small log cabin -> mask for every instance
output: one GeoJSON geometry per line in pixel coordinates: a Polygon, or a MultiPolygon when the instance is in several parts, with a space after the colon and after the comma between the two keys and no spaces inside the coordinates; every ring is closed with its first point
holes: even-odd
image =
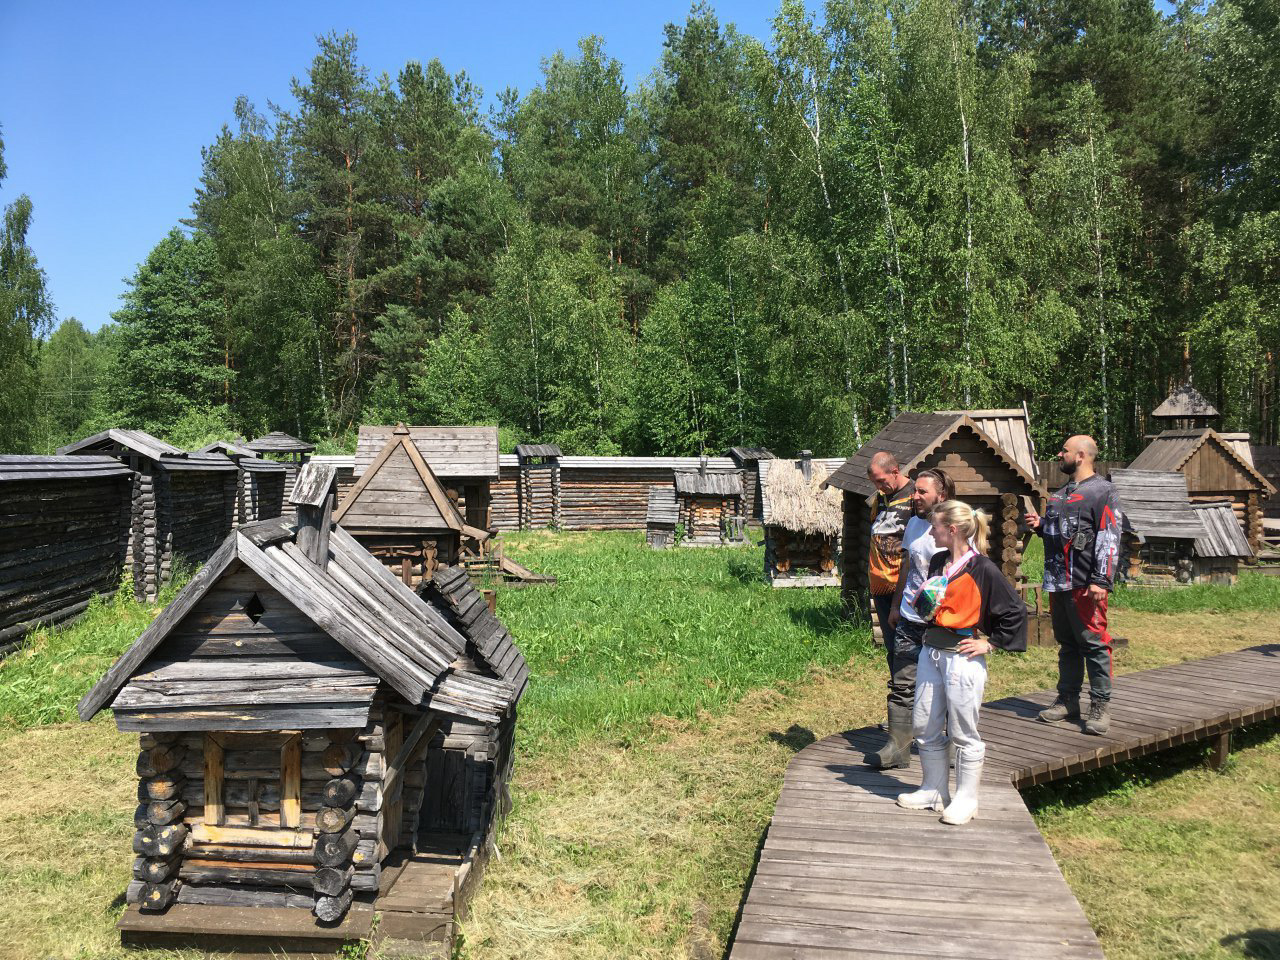
{"type": "Polygon", "coordinates": [[[333,949],[343,941],[369,935],[373,909],[383,910],[386,928],[452,929],[465,876],[477,877],[506,797],[516,705],[527,683],[528,668],[509,635],[465,577],[444,569],[419,594],[409,589],[332,520],[332,468],[308,464],[299,475],[292,501],[298,514],[248,525],[231,534],[195,577],[78,704],[82,720],[110,707],[119,730],[140,735],[134,873],[120,927],[127,942],[218,948],[220,935],[253,939],[276,950],[333,949]],[[334,944],[317,940],[326,925],[336,925],[334,944]]]}
{"type": "Polygon", "coordinates": [[[433,577],[438,569],[458,565],[463,559],[463,540],[467,541],[472,555],[479,556],[491,533],[468,525],[415,444],[407,427],[401,424],[344,498],[334,519],[407,586],[414,588],[433,577]]]}
{"type": "MultiPolygon", "coordinates": [[[[499,479],[498,427],[458,427],[408,426],[410,438],[424,461],[428,463],[467,524],[481,530],[491,530],[492,485],[499,479]]],[[[354,476],[357,483],[393,436],[397,426],[364,426],[360,428],[355,461],[354,476]]]]}
{"type": "Polygon", "coordinates": [[[61,622],[82,613],[95,595],[111,593],[119,586],[129,541],[132,471],[113,457],[102,456],[55,457],[0,455],[0,598],[0,653],[21,641],[26,632],[39,626],[61,622]]]}
{"type": "Polygon", "coordinates": [[[309,444],[281,431],[274,431],[244,444],[247,449],[260,456],[281,463],[285,471],[283,502],[289,502],[298,473],[315,449],[314,445],[309,444]]]}
{"type": "Polygon", "coordinates": [[[1210,427],[1191,430],[1166,430],[1154,439],[1129,466],[1130,469],[1153,471],[1176,471],[1186,476],[1188,492],[1193,502],[1230,500],[1246,538],[1255,554],[1261,548],[1263,536],[1262,503],[1275,492],[1275,488],[1241,453],[1236,442],[1227,439],[1210,427]]]}
{"type": "Polygon", "coordinates": [[[797,460],[769,459],[759,463],[765,551],[765,575],[774,588],[840,586],[840,537],[842,526],[842,499],[839,489],[823,486],[828,477],[843,464],[844,459],[813,459],[809,451],[804,451],[797,460]]]}
{"type": "Polygon", "coordinates": [[[1120,562],[1120,573],[1129,583],[1161,585],[1188,584],[1196,580],[1196,540],[1205,534],[1201,519],[1191,507],[1185,475],[1171,471],[1151,471],[1132,469],[1119,469],[1111,471],[1110,480],[1115,486],[1123,518],[1122,556],[1120,562]]]}
{"type": "Polygon", "coordinates": [[[126,559],[138,600],[155,601],[161,587],[171,582],[175,561],[195,565],[205,562],[223,542],[234,523],[239,471],[236,463],[221,453],[187,453],[140,430],[110,429],[58,449],[59,455],[108,455],[133,470],[132,509],[126,559]]]}
{"type": "Polygon", "coordinates": [[[652,549],[667,549],[676,545],[675,535],[679,512],[674,485],[654,485],[649,488],[648,507],[646,521],[646,542],[652,549]]]}
{"type": "Polygon", "coordinates": [[[1203,534],[1195,539],[1194,581],[1198,583],[1232,584],[1237,583],[1240,563],[1253,561],[1254,554],[1236,519],[1233,502],[1226,500],[1197,502],[1190,505],[1203,525],[1203,534]]]}
{"type": "Polygon", "coordinates": [[[737,546],[747,544],[745,531],[746,521],[743,511],[743,485],[740,473],[714,473],[709,470],[707,461],[704,457],[697,471],[676,472],[674,478],[679,523],[685,528],[681,546],[737,546]]]}
{"type": "Polygon", "coordinates": [[[218,441],[201,448],[200,453],[221,453],[236,463],[239,470],[236,505],[233,526],[239,526],[265,519],[272,519],[281,515],[283,511],[286,469],[284,464],[261,458],[242,444],[225,441],[218,441]]]}
{"type": "Polygon", "coordinates": [[[894,455],[903,473],[912,476],[920,469],[931,467],[944,469],[955,482],[957,498],[988,512],[992,519],[990,556],[1015,587],[1022,582],[1021,563],[1025,540],[1022,520],[1029,497],[1038,504],[1042,492],[1033,475],[966,414],[904,413],[893,420],[828,478],[827,484],[843,491],[842,571],[841,582],[843,606],[849,616],[868,616],[870,600],[868,566],[871,531],[870,503],[876,492],[866,473],[873,454],[884,450],[894,455]]]}

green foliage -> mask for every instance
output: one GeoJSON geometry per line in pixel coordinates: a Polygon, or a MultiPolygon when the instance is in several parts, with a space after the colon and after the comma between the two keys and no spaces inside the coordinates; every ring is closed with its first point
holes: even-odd
{"type": "Polygon", "coordinates": [[[225,364],[225,356],[217,334],[223,315],[217,298],[216,251],[213,241],[202,233],[189,237],[175,228],[157,245],[137,271],[124,298],[125,306],[112,316],[119,326],[116,342],[116,360],[110,383],[110,397],[124,424],[163,433],[194,410],[209,409],[227,396],[234,373],[225,364]]]}
{"type": "MultiPolygon", "coordinates": [[[[568,452],[691,453],[745,443],[846,454],[900,410],[1028,404],[1040,447],[1054,449],[1064,433],[1093,431],[1110,458],[1134,456],[1152,426],[1146,414],[1187,374],[1236,428],[1264,443],[1280,440],[1280,256],[1277,161],[1280,25],[1266,0],[1217,0],[1164,13],[1134,0],[1058,0],[1030,11],[1017,0],[833,0],[818,11],[797,0],[781,0],[769,44],[740,34],[702,2],[664,29],[661,62],[635,89],[600,36],[546,58],[534,89],[502,92],[486,116],[481,90],[437,61],[407,64],[393,76],[369,77],[352,35],[326,35],[294,91],[297,109],[261,115],[245,100],[206,152],[187,237],[165,239],[135,276],[112,348],[120,362],[111,393],[87,403],[80,423],[65,403],[37,419],[36,440],[45,445],[108,420],[167,431],[194,410],[248,435],[279,428],[309,438],[346,434],[361,421],[498,422],[522,440],[558,442],[568,452]]],[[[34,402],[32,344],[49,315],[38,295],[36,320],[3,345],[11,432],[34,402]]],[[[69,341],[40,375],[41,392],[68,379],[69,341]]],[[[9,232],[24,233],[29,210],[17,203],[9,232]]]]}
{"type": "MultiPolygon", "coordinates": [[[[34,211],[30,198],[23,193],[3,208],[3,222],[0,226],[0,450],[19,451],[27,449],[35,439],[35,414],[39,390],[37,350],[40,338],[48,331],[53,319],[53,307],[46,290],[46,277],[26,239],[34,211]]],[[[3,141],[0,141],[0,182],[4,180],[3,141]]]]}

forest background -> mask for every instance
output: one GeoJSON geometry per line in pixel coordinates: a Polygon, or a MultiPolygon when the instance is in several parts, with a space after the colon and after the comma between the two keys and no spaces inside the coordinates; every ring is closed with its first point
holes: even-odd
{"type": "Polygon", "coordinates": [[[1225,425],[1276,444],[1280,287],[1280,9],[1275,0],[1224,0],[1157,11],[1148,0],[831,0],[818,15],[785,0],[767,44],[720,23],[711,7],[695,4],[684,24],[668,25],[659,66],[634,90],[599,36],[544,61],[542,83],[526,93],[504,90],[487,110],[479,88],[434,59],[374,78],[360,64],[355,36],[325,35],[308,70],[293,82],[294,110],[236,103],[237,125],[212,136],[189,218],[162,237],[128,283],[114,320],[96,333],[56,316],[26,230],[33,212],[26,196],[6,205],[0,244],[0,451],[42,451],[112,425],[147,429],[183,446],[278,428],[341,450],[361,422],[500,423],[503,442],[556,442],[568,453],[688,454],[746,444],[847,455],[898,410],[1028,405],[1042,451],[1072,432],[1092,431],[1112,459],[1141,450],[1149,411],[1186,376],[1223,412],[1225,425]]]}

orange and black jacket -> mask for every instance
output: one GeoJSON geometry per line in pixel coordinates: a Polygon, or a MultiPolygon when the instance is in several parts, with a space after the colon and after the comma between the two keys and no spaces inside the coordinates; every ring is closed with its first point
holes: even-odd
{"type": "MultiPolygon", "coordinates": [[[[1027,608],[1025,603],[994,563],[985,556],[977,555],[950,578],[944,596],[937,609],[933,622],[938,626],[958,631],[977,630],[986,636],[992,644],[1007,651],[1020,652],[1026,649],[1027,608]]],[[[930,563],[929,576],[940,576],[951,561],[950,552],[944,551],[935,555],[930,563]]]]}

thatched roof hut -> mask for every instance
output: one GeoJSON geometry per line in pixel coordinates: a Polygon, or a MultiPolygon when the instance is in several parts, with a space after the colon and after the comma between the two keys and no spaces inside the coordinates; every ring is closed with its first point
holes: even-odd
{"type": "Polygon", "coordinates": [[[839,489],[825,485],[827,478],[844,463],[843,458],[813,459],[806,450],[799,459],[761,461],[762,516],[765,536],[765,574],[774,586],[839,586],[839,548],[843,517],[843,498],[839,489]]]}

